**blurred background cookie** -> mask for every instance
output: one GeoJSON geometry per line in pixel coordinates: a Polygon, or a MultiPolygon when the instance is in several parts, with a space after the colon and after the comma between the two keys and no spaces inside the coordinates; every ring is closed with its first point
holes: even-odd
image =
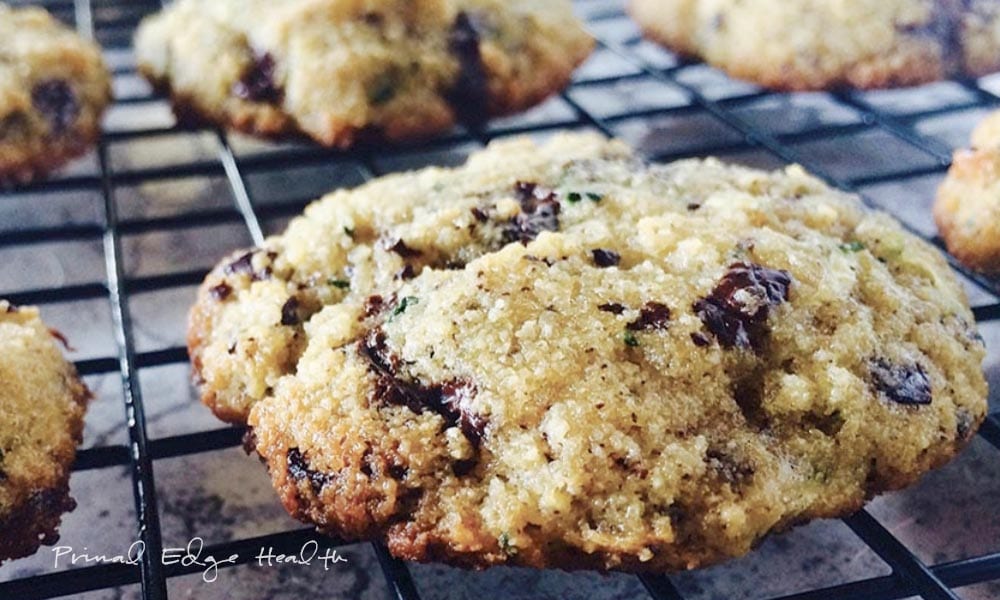
{"type": "Polygon", "coordinates": [[[386,0],[362,3],[297,0],[277,3],[265,0],[180,0],[160,15],[148,19],[137,32],[136,48],[140,69],[155,85],[171,93],[177,114],[189,120],[208,121],[267,136],[301,133],[324,145],[347,147],[363,136],[397,140],[423,137],[449,129],[456,122],[479,126],[491,116],[518,111],[533,105],[566,86],[574,68],[588,56],[594,43],[573,14],[569,1],[435,0],[386,0]]]}
{"type": "Polygon", "coordinates": [[[1000,273],[1000,112],[992,114],[977,126],[972,136],[972,148],[959,150],[954,155],[953,162],[945,180],[939,188],[934,210],[934,217],[949,251],[968,267],[990,274],[1000,273]]]}
{"type": "Polygon", "coordinates": [[[42,175],[85,151],[99,136],[101,116],[111,97],[110,77],[97,46],[61,24],[41,8],[12,9],[0,3],[0,140],[0,183],[26,182],[42,175]]]}
{"type": "Polygon", "coordinates": [[[33,554],[41,545],[51,545],[58,540],[57,528],[63,513],[75,507],[75,502],[70,498],[68,485],[71,466],[82,435],[83,417],[90,394],[78,377],[75,368],[64,359],[57,345],[57,335],[45,327],[34,307],[16,307],[0,299],[0,440],[0,562],[33,554]]]}

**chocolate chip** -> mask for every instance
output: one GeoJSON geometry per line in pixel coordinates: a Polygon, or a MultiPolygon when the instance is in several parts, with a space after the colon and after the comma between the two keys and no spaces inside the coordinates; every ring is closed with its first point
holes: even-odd
{"type": "Polygon", "coordinates": [[[401,238],[388,247],[389,250],[404,258],[415,258],[421,256],[423,252],[410,248],[401,238]]]}
{"type": "Polygon", "coordinates": [[[414,269],[412,265],[406,264],[405,266],[394,274],[394,280],[409,280],[415,277],[415,273],[414,269]]]}
{"type": "Polygon", "coordinates": [[[506,243],[518,241],[525,245],[536,238],[543,231],[558,231],[560,206],[553,191],[535,183],[518,181],[515,185],[515,191],[521,206],[521,211],[509,221],[503,235],[506,243]]]}
{"type": "Polygon", "coordinates": [[[255,56],[253,61],[239,80],[233,86],[233,93],[239,98],[254,102],[278,103],[284,94],[274,80],[276,64],[273,56],[268,51],[255,56]]]}
{"type": "Polygon", "coordinates": [[[17,313],[19,309],[18,306],[17,306],[12,303],[8,303],[6,309],[5,309],[7,313],[17,313]]]}
{"type": "Polygon", "coordinates": [[[723,451],[715,449],[709,449],[706,453],[707,463],[715,472],[719,474],[724,481],[734,487],[741,487],[752,481],[755,471],[753,465],[738,459],[723,451]]]}
{"type": "Polygon", "coordinates": [[[631,322],[626,325],[627,329],[633,331],[640,331],[657,329],[662,330],[667,328],[671,313],[669,307],[662,303],[650,301],[643,306],[637,319],[631,322]]]}
{"type": "Polygon", "coordinates": [[[701,204],[697,203],[688,203],[686,207],[688,211],[695,211],[701,208],[701,204]]]}
{"type": "Polygon", "coordinates": [[[466,459],[462,460],[458,460],[452,463],[452,470],[456,477],[464,477],[472,472],[475,468],[478,461],[470,459],[466,459]]]}
{"type": "Polygon", "coordinates": [[[489,218],[488,214],[482,209],[477,207],[472,207],[471,211],[474,217],[478,222],[483,223],[488,222],[489,218]]]}
{"type": "Polygon", "coordinates": [[[299,307],[299,302],[295,297],[291,297],[283,304],[281,311],[281,325],[286,326],[294,326],[300,324],[300,318],[298,313],[299,307]]]}
{"type": "Polygon", "coordinates": [[[250,251],[243,254],[225,266],[224,272],[228,274],[253,274],[253,265],[252,261],[255,251],[250,251]]]}
{"type": "Polygon", "coordinates": [[[223,301],[229,297],[233,291],[231,286],[227,282],[223,282],[210,288],[209,291],[210,295],[217,301],[223,301]]]}
{"type": "Polygon", "coordinates": [[[710,333],[714,335],[724,347],[760,350],[769,335],[767,323],[771,308],[788,300],[792,279],[787,271],[771,269],[757,264],[742,262],[731,265],[729,270],[708,296],[695,302],[693,308],[710,333]]]}
{"type": "Polygon", "coordinates": [[[895,364],[881,358],[875,358],[868,363],[871,376],[871,386],[876,393],[884,395],[888,399],[899,404],[910,405],[923,405],[930,404],[932,400],[932,394],[930,382],[925,371],[922,366],[916,363],[904,364],[895,364]]]}
{"type": "Polygon", "coordinates": [[[690,337],[695,345],[701,347],[706,347],[711,345],[711,340],[704,334],[700,332],[693,332],[690,337]]]}
{"type": "Polygon", "coordinates": [[[605,249],[593,249],[592,254],[594,262],[598,267],[604,268],[616,266],[620,263],[620,254],[614,251],[605,249]]]}
{"type": "Polygon", "coordinates": [[[959,441],[968,441],[974,432],[973,428],[975,421],[971,413],[960,407],[956,412],[956,431],[959,441]]]}
{"type": "Polygon", "coordinates": [[[316,493],[319,494],[323,487],[333,481],[334,477],[331,475],[318,472],[310,468],[305,458],[298,448],[290,448],[287,453],[286,461],[288,474],[296,481],[308,480],[316,493]]]}
{"type": "Polygon", "coordinates": [[[485,432],[486,422],[483,417],[471,411],[468,405],[476,393],[475,385],[466,380],[456,379],[440,384],[425,385],[417,381],[405,379],[400,375],[401,360],[390,352],[386,346],[384,331],[371,330],[359,344],[359,350],[369,361],[370,369],[375,376],[375,399],[382,405],[404,406],[419,415],[428,410],[441,416],[448,427],[458,426],[473,446],[478,447],[485,432]]]}
{"type": "MultiPolygon", "coordinates": [[[[254,270],[253,260],[254,256],[263,251],[259,249],[255,249],[244,253],[229,263],[224,268],[224,273],[229,275],[242,274],[249,275],[253,281],[262,281],[270,278],[272,274],[271,266],[266,266],[260,270],[254,270]]],[[[272,261],[276,258],[277,254],[271,250],[265,253],[268,259],[272,261]]]]}
{"type": "Polygon", "coordinates": [[[388,307],[382,296],[378,295],[372,295],[367,298],[364,305],[364,314],[368,317],[373,317],[383,312],[388,307]]]}
{"type": "Polygon", "coordinates": [[[616,315],[620,315],[627,309],[623,304],[610,302],[598,305],[598,309],[602,311],[611,313],[616,315]]]}
{"type": "Polygon", "coordinates": [[[256,451],[257,443],[257,437],[253,428],[248,426],[242,437],[242,447],[244,451],[248,456],[252,454],[256,451]]]}
{"type": "Polygon", "coordinates": [[[448,42],[449,51],[455,56],[458,62],[458,73],[454,84],[445,96],[454,111],[458,121],[472,127],[479,127],[487,121],[489,114],[489,94],[488,81],[479,46],[480,34],[468,13],[461,11],[457,15],[449,35],[448,42]]]}
{"type": "Polygon", "coordinates": [[[47,121],[53,133],[59,134],[67,130],[80,114],[80,105],[76,93],[65,80],[55,79],[38,82],[31,91],[32,104],[47,121]]]}

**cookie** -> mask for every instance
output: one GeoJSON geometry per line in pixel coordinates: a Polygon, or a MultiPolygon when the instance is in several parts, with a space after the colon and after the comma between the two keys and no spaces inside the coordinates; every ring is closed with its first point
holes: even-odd
{"type": "Polygon", "coordinates": [[[978,76],[1000,69],[1000,3],[996,0],[847,0],[836,2],[809,0],[743,2],[739,0],[629,0],[629,10],[646,35],[678,53],[699,58],[734,75],[766,87],[785,90],[814,90],[840,87],[877,88],[914,85],[950,77],[978,76]]]}
{"type": "Polygon", "coordinates": [[[99,136],[101,117],[111,97],[110,76],[103,62],[99,48],[58,22],[44,10],[36,8],[12,9],[0,3],[0,99],[0,184],[24,183],[41,176],[86,151],[99,136]]]}
{"type": "Polygon", "coordinates": [[[191,315],[189,346],[205,401],[225,419],[249,418],[252,445],[264,459],[288,512],[336,537],[383,540],[397,557],[479,567],[498,564],[649,571],[693,568],[745,553],[765,535],[809,519],[849,514],[876,493],[905,486],[953,456],[971,437],[986,413],[983,347],[961,287],[936,249],[906,232],[886,214],[868,212],[855,197],[835,192],[797,167],[771,174],[704,159],[647,167],[623,145],[594,135],[562,134],[542,146],[525,139],[496,142],[457,169],[430,169],[387,177],[325,197],[258,249],[231,255],[207,276],[191,315]]]}
{"type": "Polygon", "coordinates": [[[972,149],[957,150],[948,174],[938,191],[934,212],[936,223],[949,251],[970,268],[994,275],[1000,274],[1000,112],[995,112],[978,125],[972,136],[972,149]]]}
{"type": "Polygon", "coordinates": [[[58,336],[43,324],[36,309],[29,307],[16,307],[5,301],[0,301],[0,412],[0,562],[33,554],[42,545],[53,545],[58,539],[57,529],[63,513],[75,508],[75,502],[70,498],[68,484],[76,447],[81,441],[84,413],[90,394],[78,377],[75,368],[64,359],[56,343],[58,336]]]}
{"type": "Polygon", "coordinates": [[[348,147],[362,136],[395,141],[422,137],[447,130],[458,122],[478,127],[489,117],[518,111],[536,104],[568,83],[572,70],[590,54],[593,44],[565,0],[538,3],[527,0],[377,0],[346,2],[335,0],[295,0],[277,3],[264,0],[180,0],[164,11],[142,23],[135,42],[140,69],[156,86],[171,92],[177,113],[185,120],[214,123],[265,136],[305,134],[324,146],[348,147]]]}

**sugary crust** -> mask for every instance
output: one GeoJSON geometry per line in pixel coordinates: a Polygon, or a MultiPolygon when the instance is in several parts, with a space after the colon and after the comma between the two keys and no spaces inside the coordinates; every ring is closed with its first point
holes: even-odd
{"type": "Polygon", "coordinates": [[[794,2],[744,3],[734,0],[630,0],[628,9],[646,36],[683,55],[696,56],[736,76],[772,89],[798,91],[850,87],[864,89],[910,86],[956,76],[980,76],[1000,69],[1000,5],[993,0],[976,0],[972,2],[917,0],[854,0],[833,3],[820,0],[798,0],[794,2]]]}
{"type": "Polygon", "coordinates": [[[973,148],[955,151],[952,165],[945,180],[939,188],[934,209],[934,216],[941,234],[950,252],[970,268],[992,274],[1000,273],[1000,113],[993,113],[977,127],[972,136],[973,148]]]}
{"type": "Polygon", "coordinates": [[[568,3],[560,1],[538,5],[526,2],[505,3],[493,0],[397,2],[391,1],[300,0],[282,4],[185,0],[143,23],[135,39],[140,71],[159,88],[170,92],[179,115],[267,137],[305,134],[324,146],[348,147],[363,137],[396,141],[427,137],[453,127],[463,109],[493,117],[526,109],[566,86],[574,68],[588,56],[594,43],[573,17],[568,3]],[[265,59],[272,89],[256,98],[240,97],[239,85],[265,59]],[[459,15],[469,15],[478,51],[453,47],[459,15]],[[480,84],[482,98],[466,92],[480,84]]]}
{"type": "Polygon", "coordinates": [[[43,10],[35,8],[13,9],[0,5],[0,35],[4,40],[4,60],[0,61],[0,186],[31,182],[83,153],[94,144],[99,135],[102,115],[111,98],[110,76],[105,67],[98,47],[59,23],[43,10]],[[53,83],[67,86],[72,96],[66,122],[56,126],[51,122],[52,116],[41,111],[33,95],[40,86],[53,83]]]}
{"type": "Polygon", "coordinates": [[[496,142],[458,169],[432,169],[382,178],[354,190],[333,192],[257,250],[231,255],[208,275],[192,312],[189,342],[203,398],[227,419],[248,418],[255,444],[289,513],[343,539],[383,539],[396,556],[476,567],[501,564],[659,572],[705,565],[747,552],[764,536],[809,519],[848,514],[874,494],[909,484],[965,446],[986,412],[983,347],[960,285],[938,252],[886,216],[866,211],[855,198],[833,191],[795,167],[772,174],[702,160],[646,167],[621,144],[589,135],[560,135],[540,147],[525,139],[496,142]]]}
{"type": "Polygon", "coordinates": [[[0,371],[4,384],[0,392],[0,530],[0,562],[33,554],[41,545],[51,545],[58,540],[57,529],[63,513],[76,507],[68,488],[71,467],[82,436],[83,417],[90,394],[79,378],[73,366],[62,357],[53,334],[42,324],[35,309],[30,307],[15,308],[5,301],[0,301],[0,350],[3,356],[0,371]]]}

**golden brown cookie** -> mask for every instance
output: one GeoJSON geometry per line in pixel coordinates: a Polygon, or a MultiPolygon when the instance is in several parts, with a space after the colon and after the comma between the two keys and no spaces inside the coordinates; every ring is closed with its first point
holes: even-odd
{"type": "Polygon", "coordinates": [[[23,183],[41,176],[83,152],[93,144],[99,135],[101,116],[111,97],[110,76],[104,65],[99,48],[56,21],[51,15],[39,8],[12,9],[0,3],[0,95],[0,184],[23,183]]]}
{"type": "Polygon", "coordinates": [[[63,513],[75,507],[68,488],[71,466],[82,435],[83,417],[90,394],[78,377],[75,368],[64,359],[56,343],[56,337],[41,321],[36,308],[15,306],[0,300],[0,439],[0,562],[33,554],[42,545],[51,545],[58,540],[57,528],[63,513]]]}
{"type": "Polygon", "coordinates": [[[295,0],[277,3],[267,0],[181,0],[142,25],[135,40],[140,69],[158,86],[171,91],[178,114],[268,136],[302,132],[323,145],[347,147],[364,135],[393,140],[421,137],[447,130],[458,121],[477,126],[491,116],[523,110],[565,87],[574,68],[588,56],[594,43],[573,15],[569,1],[489,0],[295,0]]]}
{"type": "Polygon", "coordinates": [[[972,137],[972,148],[959,150],[954,155],[952,166],[938,191],[934,212],[936,222],[949,251],[970,268],[991,274],[1000,273],[1000,111],[986,118],[975,130],[972,137]]]}
{"type": "Polygon", "coordinates": [[[745,553],[764,536],[809,519],[848,514],[876,493],[905,486],[954,455],[971,437],[987,410],[982,345],[961,287],[938,251],[851,196],[832,190],[796,167],[772,174],[700,159],[647,167],[620,143],[580,134],[559,136],[541,146],[524,139],[496,142],[457,169],[431,169],[386,177],[321,199],[260,249],[233,254],[208,275],[191,315],[190,347],[205,400],[225,419],[249,419],[258,453],[266,460],[276,488],[290,514],[344,539],[382,539],[396,556],[474,566],[497,565],[662,571],[695,567],[745,553]]]}
{"type": "Polygon", "coordinates": [[[629,10],[647,36],[680,53],[695,56],[734,75],[770,88],[793,90],[827,89],[836,87],[875,88],[912,85],[958,76],[978,76],[1000,69],[1000,3],[995,0],[762,0],[629,0],[629,10]]]}

